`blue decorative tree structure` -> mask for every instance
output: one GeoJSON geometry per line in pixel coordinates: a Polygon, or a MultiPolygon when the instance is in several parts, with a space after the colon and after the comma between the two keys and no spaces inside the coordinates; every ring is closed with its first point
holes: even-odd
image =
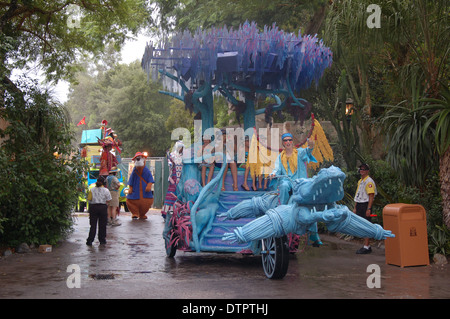
{"type": "Polygon", "coordinates": [[[176,34],[156,47],[151,44],[147,44],[142,61],[142,68],[155,79],[159,73],[168,77],[171,81],[165,81],[167,87],[171,88],[169,92],[161,92],[184,101],[187,108],[196,113],[201,113],[203,131],[213,126],[213,92],[220,92],[235,108],[237,115],[244,114],[244,129],[255,126],[255,114],[264,113],[264,109],[255,110],[255,94],[261,94],[274,97],[277,102],[272,111],[280,110],[287,106],[291,109],[305,108],[307,101],[298,97],[293,93],[310,87],[314,81],[316,86],[325,69],[332,64],[332,52],[315,36],[287,33],[281,30],[274,24],[271,28],[266,26],[261,32],[255,23],[246,22],[236,30],[225,27],[208,30],[198,29],[193,35],[188,31],[176,34]],[[236,90],[244,93],[245,101],[239,101],[236,97],[236,90]],[[178,83],[180,87],[175,87],[173,83],[178,83]]]}

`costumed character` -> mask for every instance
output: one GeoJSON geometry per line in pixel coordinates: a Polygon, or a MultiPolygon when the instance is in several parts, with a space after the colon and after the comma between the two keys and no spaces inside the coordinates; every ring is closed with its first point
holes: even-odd
{"type": "Polygon", "coordinates": [[[292,180],[300,178],[307,178],[307,170],[306,163],[313,162],[318,162],[312,154],[314,146],[314,142],[308,139],[308,146],[306,149],[302,148],[294,148],[293,139],[293,135],[290,133],[286,133],[282,135],[282,142],[285,149],[279,154],[275,163],[275,167],[270,176],[286,176],[290,178],[279,178],[278,187],[280,194],[280,204],[284,205],[288,203],[290,197],[289,193],[292,192],[293,186],[292,180]]]}
{"type": "Polygon", "coordinates": [[[114,153],[116,150],[121,153],[119,146],[123,145],[120,140],[116,139],[117,135],[109,127],[104,133],[108,135],[103,139],[98,139],[98,143],[102,146],[102,153],[100,159],[100,167],[99,176],[108,176],[111,168],[117,166],[119,163],[114,153]]]}
{"type": "Polygon", "coordinates": [[[152,187],[154,180],[150,170],[145,165],[147,156],[143,153],[137,152],[133,158],[134,166],[133,170],[128,181],[129,189],[129,194],[128,192],[126,203],[131,213],[133,219],[147,219],[146,214],[152,205],[154,200],[153,198],[152,187]]]}
{"type": "Polygon", "coordinates": [[[182,157],[184,146],[183,141],[177,141],[174,146],[171,153],[168,154],[169,176],[168,180],[169,184],[165,199],[164,205],[161,211],[163,218],[166,218],[167,213],[173,211],[173,206],[177,199],[176,189],[181,177],[183,165],[182,157]]]}

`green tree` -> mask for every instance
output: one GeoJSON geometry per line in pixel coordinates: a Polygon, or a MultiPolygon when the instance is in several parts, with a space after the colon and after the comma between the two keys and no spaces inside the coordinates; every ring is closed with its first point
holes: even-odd
{"type": "MultiPolygon", "coordinates": [[[[368,28],[366,23],[369,15],[365,10],[372,1],[357,1],[346,0],[333,2],[327,18],[326,38],[332,45],[336,65],[347,70],[349,86],[357,107],[361,109],[365,108],[369,117],[373,106],[369,79],[379,71],[383,77],[381,85],[386,93],[385,104],[396,105],[386,108],[385,114],[381,116],[386,124],[386,132],[389,143],[388,156],[389,162],[399,170],[399,176],[404,182],[414,186],[423,186],[433,169],[439,169],[441,176],[441,193],[448,194],[448,157],[445,138],[436,143],[435,133],[442,135],[447,133],[448,118],[444,106],[436,117],[422,108],[425,103],[424,98],[437,99],[448,88],[450,41],[449,6],[448,1],[411,0],[407,1],[382,1],[377,3],[381,9],[381,28],[368,28]],[[442,159],[438,165],[437,156],[439,152],[442,159]],[[356,73],[358,81],[353,80],[356,73]]],[[[450,207],[448,195],[443,202],[443,207],[450,207]]]]}
{"type": "Polygon", "coordinates": [[[0,188],[0,229],[3,233],[2,241],[13,244],[22,241],[30,243],[55,243],[70,229],[71,223],[70,213],[77,195],[77,186],[80,180],[82,165],[73,157],[76,153],[71,144],[72,136],[69,125],[68,115],[61,106],[55,104],[47,91],[40,89],[38,85],[11,79],[12,70],[29,68],[32,63],[37,64],[49,81],[57,81],[62,78],[69,79],[80,66],[74,62],[84,54],[90,53],[95,56],[101,53],[107,43],[113,42],[117,50],[123,43],[130,31],[135,34],[147,23],[148,11],[145,1],[137,0],[116,1],[84,0],[67,1],[63,0],[48,1],[42,0],[31,1],[12,0],[0,2],[0,117],[8,123],[6,129],[0,132],[4,140],[0,149],[0,188]]]}
{"type": "MultiPolygon", "coordinates": [[[[165,151],[170,145],[170,133],[167,129],[165,123],[170,114],[171,99],[159,93],[161,88],[160,84],[151,81],[147,81],[147,77],[137,61],[130,64],[117,64],[103,72],[98,72],[97,69],[93,69],[90,76],[87,72],[82,72],[77,75],[77,83],[71,86],[71,92],[66,105],[74,118],[74,123],[78,122],[82,117],[86,116],[86,120],[90,129],[98,128],[102,120],[107,120],[109,124],[117,133],[119,138],[123,143],[124,156],[132,156],[138,151],[146,151],[152,156],[165,156],[165,151]]],[[[79,127],[80,133],[83,127],[79,127]]]]}
{"type": "Polygon", "coordinates": [[[78,197],[78,187],[84,167],[80,160],[69,155],[77,152],[71,147],[71,141],[73,137],[65,110],[61,106],[54,103],[47,92],[43,92],[33,84],[25,82],[18,85],[19,90],[27,92],[24,103],[22,94],[4,94],[4,107],[0,112],[0,116],[8,121],[9,125],[4,130],[0,130],[0,136],[5,139],[0,150],[0,219],[2,223],[3,235],[0,242],[12,245],[16,245],[22,242],[37,244],[56,244],[71,228],[72,220],[70,215],[74,204],[78,197]]]}
{"type": "Polygon", "coordinates": [[[185,104],[179,100],[175,99],[170,99],[170,107],[169,105],[170,110],[169,115],[165,122],[166,129],[170,132],[177,128],[187,128],[191,133],[191,138],[193,141],[194,133],[194,118],[195,114],[191,113],[185,109],[185,104]]]}
{"type": "MultiPolygon", "coordinates": [[[[325,20],[324,33],[324,40],[330,47],[333,53],[333,66],[341,76],[342,85],[346,88],[347,92],[343,99],[348,97],[353,100],[354,120],[360,129],[363,152],[370,153],[370,146],[380,133],[374,125],[372,115],[372,97],[370,83],[370,79],[376,76],[371,67],[375,61],[378,62],[377,58],[380,48],[375,40],[379,35],[379,29],[371,29],[367,27],[366,22],[369,15],[366,11],[368,5],[372,3],[368,0],[358,1],[344,0],[346,1],[334,1],[331,5],[325,20]]],[[[351,157],[355,158],[355,155],[345,155],[351,157]]]]}
{"type": "Polygon", "coordinates": [[[411,105],[404,101],[394,106],[386,106],[387,109],[382,119],[382,123],[386,128],[388,151],[387,159],[398,175],[403,182],[408,185],[422,187],[426,184],[428,178],[437,168],[437,155],[434,148],[434,141],[433,130],[424,130],[431,114],[425,110],[420,110],[420,106],[423,105],[420,101],[421,91],[416,91],[411,105]]]}
{"type": "Polygon", "coordinates": [[[313,34],[318,33],[325,15],[325,10],[328,5],[328,1],[323,0],[307,1],[296,0],[292,1],[276,0],[272,1],[260,0],[235,1],[221,0],[196,0],[168,1],[154,0],[160,10],[160,21],[162,28],[169,31],[176,30],[180,31],[189,30],[193,32],[199,27],[206,29],[224,26],[237,28],[246,21],[255,21],[261,28],[265,25],[271,26],[274,22],[283,30],[287,32],[298,32],[302,26],[302,33],[313,34]]]}
{"type": "Polygon", "coordinates": [[[441,194],[443,203],[443,214],[445,223],[450,229],[450,91],[448,86],[442,88],[439,98],[425,98],[420,101],[426,103],[426,105],[416,112],[427,111],[432,112],[424,126],[422,132],[422,139],[425,139],[429,133],[430,127],[434,128],[430,131],[434,132],[435,141],[435,145],[440,158],[439,161],[441,190],[441,194]]]}
{"type": "Polygon", "coordinates": [[[111,126],[118,131],[124,144],[125,154],[132,155],[138,151],[148,151],[151,156],[164,156],[166,150],[170,143],[170,135],[165,126],[166,119],[169,115],[170,107],[170,98],[159,93],[162,88],[160,84],[151,81],[147,81],[147,76],[137,61],[128,65],[120,65],[115,68],[111,77],[111,85],[105,90],[108,97],[100,106],[104,111],[105,116],[111,119],[111,126]]]}
{"type": "Polygon", "coordinates": [[[61,0],[47,1],[43,0],[27,1],[11,0],[0,5],[0,59],[2,80],[9,88],[14,89],[14,84],[10,79],[10,71],[15,68],[23,68],[29,60],[37,62],[50,80],[58,80],[62,77],[69,78],[73,75],[73,64],[81,53],[88,52],[98,55],[103,51],[106,44],[112,41],[118,49],[126,40],[128,32],[136,34],[146,23],[150,14],[145,1],[138,0],[116,1],[107,1],[93,0],[87,1],[77,0],[71,1],[61,0]]]}
{"type": "Polygon", "coordinates": [[[329,72],[321,79],[317,92],[311,96],[311,102],[315,101],[315,105],[319,106],[315,112],[322,118],[330,120],[337,133],[339,142],[337,147],[341,154],[345,162],[347,170],[351,171],[357,166],[358,154],[361,153],[359,133],[356,123],[360,123],[361,112],[357,109],[347,110],[348,83],[346,80],[346,72],[342,69],[340,76],[337,73],[339,69],[335,68],[329,72]]]}

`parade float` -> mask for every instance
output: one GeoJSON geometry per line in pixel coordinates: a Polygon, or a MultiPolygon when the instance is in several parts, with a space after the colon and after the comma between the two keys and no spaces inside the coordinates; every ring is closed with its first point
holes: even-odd
{"type": "Polygon", "coordinates": [[[122,144],[113,129],[107,127],[108,123],[106,120],[103,120],[99,129],[83,130],[79,147],[81,156],[88,164],[88,170],[84,179],[84,191],[80,193],[76,209],[76,211],[81,212],[88,208],[88,202],[86,198],[86,190],[93,187],[100,176],[104,176],[105,178],[109,175],[109,171],[113,169],[117,171],[116,176],[120,183],[120,189],[119,202],[121,206],[124,206],[125,211],[129,211],[126,205],[126,192],[127,188],[124,182],[122,171],[116,166],[121,163],[120,148],[122,144]]]}
{"type": "MultiPolygon", "coordinates": [[[[381,239],[393,236],[391,232],[367,221],[350,212],[347,207],[335,203],[344,197],[343,185],[346,175],[337,167],[324,168],[312,177],[292,180],[293,192],[287,205],[280,205],[278,186],[278,181],[288,176],[276,176],[268,181],[266,190],[247,191],[241,187],[246,176],[245,170],[237,169],[237,181],[225,171],[229,163],[237,160],[238,164],[245,162],[250,169],[248,183],[254,178],[264,178],[272,169],[280,150],[277,146],[282,132],[271,136],[269,145],[267,135],[263,137],[256,128],[255,115],[264,114],[269,118],[272,113],[283,109],[291,114],[296,121],[302,122],[310,116],[311,103],[297,96],[300,91],[316,84],[325,70],[332,64],[332,53],[317,36],[285,33],[275,25],[259,30],[256,24],[247,22],[235,30],[224,27],[207,30],[198,29],[194,34],[187,31],[173,35],[170,39],[157,45],[147,44],[142,60],[142,67],[154,81],[161,79],[167,91],[160,92],[185,102],[186,108],[201,118],[201,139],[184,146],[181,173],[176,182],[175,190],[170,192],[171,208],[164,212],[165,222],[164,236],[167,255],[173,258],[177,250],[195,252],[222,252],[261,255],[264,272],[268,278],[279,279],[285,277],[288,267],[289,253],[296,252],[299,236],[309,234],[309,242],[321,243],[317,231],[317,222],[323,222],[329,230],[357,236],[381,239]],[[238,119],[243,116],[243,129],[227,128],[221,131],[213,128],[213,103],[215,94],[221,94],[226,98],[238,119]],[[246,135],[250,143],[247,159],[223,155],[228,151],[221,142],[222,133],[236,137],[237,151],[241,150],[246,135]],[[215,166],[213,178],[206,185],[202,185],[201,166],[210,157],[221,158],[221,167],[215,166]],[[213,152],[203,152],[201,143],[205,140],[216,142],[213,152]],[[263,108],[257,108],[257,99],[271,98],[275,102],[263,108]]],[[[307,165],[317,165],[324,160],[332,160],[332,153],[319,122],[311,114],[311,127],[303,140],[299,141],[297,147],[306,147],[307,138],[315,140],[313,155],[318,161],[307,165]]]]}

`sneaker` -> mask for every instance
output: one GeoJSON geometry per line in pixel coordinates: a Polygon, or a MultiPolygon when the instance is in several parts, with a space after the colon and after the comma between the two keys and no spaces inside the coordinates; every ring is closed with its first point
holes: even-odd
{"type": "Polygon", "coordinates": [[[368,249],[363,247],[356,251],[356,254],[370,254],[372,251],[370,246],[368,249]]]}
{"type": "Polygon", "coordinates": [[[91,246],[92,246],[92,242],[88,241],[87,240],[86,245],[91,246]]]}
{"type": "Polygon", "coordinates": [[[112,221],[111,225],[114,226],[119,226],[122,224],[117,220],[119,219],[116,219],[112,221]]]}

